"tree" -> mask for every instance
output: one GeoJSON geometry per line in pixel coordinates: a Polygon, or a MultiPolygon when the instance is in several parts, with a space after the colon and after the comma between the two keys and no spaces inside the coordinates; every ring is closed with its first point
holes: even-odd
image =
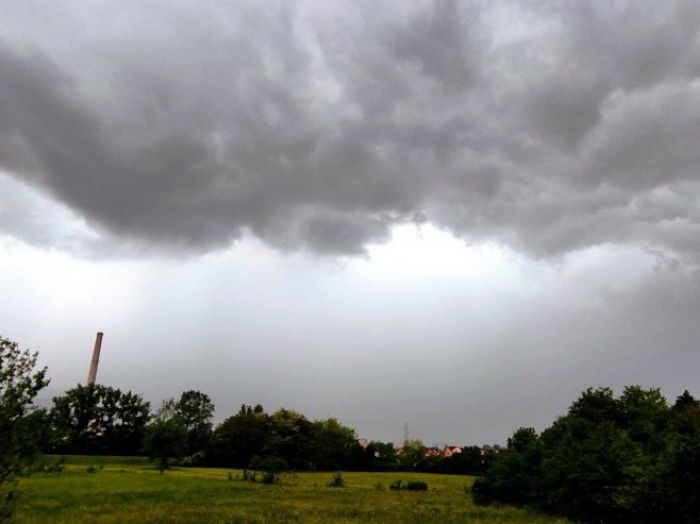
{"type": "Polygon", "coordinates": [[[643,495],[647,505],[658,509],[658,513],[665,518],[656,521],[700,523],[700,403],[686,390],[676,401],[672,409],[673,416],[667,450],[660,462],[656,476],[648,487],[647,493],[643,495]]]}
{"type": "Polygon", "coordinates": [[[686,389],[681,395],[677,397],[676,401],[673,407],[674,411],[681,411],[686,410],[693,407],[698,408],[700,407],[700,401],[696,400],[686,389]]]}
{"type": "Polygon", "coordinates": [[[392,442],[371,441],[368,445],[365,451],[368,456],[368,461],[371,465],[371,469],[379,471],[395,471],[399,469],[400,465],[400,461],[397,455],[396,450],[392,442]]]}
{"type": "Polygon", "coordinates": [[[421,439],[409,439],[403,442],[403,450],[400,456],[400,459],[405,469],[413,470],[425,457],[426,447],[421,439]]]}
{"type": "Polygon", "coordinates": [[[228,418],[217,427],[213,436],[213,458],[215,463],[229,467],[247,468],[254,454],[260,456],[263,452],[265,440],[269,433],[270,418],[259,405],[254,408],[243,404],[238,413],[228,418]]]}
{"type": "Polygon", "coordinates": [[[181,458],[187,450],[187,430],[185,425],[178,417],[165,420],[161,419],[157,419],[146,428],[143,446],[143,450],[152,460],[156,461],[158,469],[162,472],[169,468],[170,459],[174,459],[181,458]]]}
{"type": "Polygon", "coordinates": [[[481,474],[484,470],[484,458],[481,454],[481,448],[477,446],[474,445],[470,446],[464,446],[461,453],[457,453],[443,459],[441,472],[450,474],[473,475],[481,474]]]}
{"type": "Polygon", "coordinates": [[[538,477],[542,460],[541,444],[536,431],[532,428],[519,428],[508,441],[508,447],[485,473],[484,477],[476,480],[472,488],[472,494],[476,503],[481,504],[497,501],[520,506],[535,501],[537,497],[537,491],[538,477]]]}
{"type": "Polygon", "coordinates": [[[311,425],[309,439],[305,455],[308,459],[308,469],[332,470],[341,469],[347,465],[354,447],[357,446],[355,431],[351,428],[344,426],[335,417],[324,420],[314,421],[311,425]]]}
{"type": "Polygon", "coordinates": [[[82,386],[78,385],[61,396],[54,398],[50,415],[52,427],[56,435],[57,442],[54,451],[61,453],[104,454],[123,455],[136,454],[141,450],[145,428],[150,418],[150,404],[139,395],[128,392],[124,393],[118,389],[99,385],[82,386]]]}
{"type": "Polygon", "coordinates": [[[17,476],[24,472],[35,461],[39,451],[39,440],[43,430],[38,417],[34,416],[35,409],[33,403],[38,392],[47,386],[50,381],[46,378],[47,368],[35,370],[38,354],[20,350],[18,344],[0,336],[0,521],[7,519],[12,515],[14,496],[17,484],[17,476]]]}
{"type": "Polygon", "coordinates": [[[305,452],[308,448],[312,423],[302,414],[296,411],[282,408],[271,415],[269,419],[269,430],[266,436],[262,451],[264,455],[281,457],[292,467],[296,469],[303,469],[306,465],[305,452]]]}
{"type": "Polygon", "coordinates": [[[209,396],[199,391],[189,390],[181,394],[179,400],[171,399],[165,400],[155,417],[162,419],[179,418],[186,429],[186,440],[187,448],[186,453],[191,456],[197,454],[201,457],[209,445],[212,434],[212,420],[215,407],[209,396]]]}

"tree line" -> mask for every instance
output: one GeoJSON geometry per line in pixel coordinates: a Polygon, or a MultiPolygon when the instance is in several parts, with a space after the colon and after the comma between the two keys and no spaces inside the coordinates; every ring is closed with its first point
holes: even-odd
{"type": "Polygon", "coordinates": [[[399,453],[392,442],[372,441],[363,446],[359,443],[355,430],[332,418],[311,421],[303,413],[283,408],[269,414],[261,405],[241,405],[240,410],[217,425],[213,425],[214,405],[208,395],[199,391],[185,391],[177,398],[168,399],[152,414],[150,404],[139,395],[103,385],[77,386],[54,398],[52,407],[41,414],[43,421],[42,449],[53,454],[122,455],[149,454],[165,467],[174,460],[186,465],[250,468],[269,458],[274,458],[287,469],[302,470],[422,471],[465,474],[484,471],[488,457],[481,457],[481,449],[475,446],[465,447],[463,453],[449,457],[426,457],[426,448],[420,440],[406,441],[399,453]]]}

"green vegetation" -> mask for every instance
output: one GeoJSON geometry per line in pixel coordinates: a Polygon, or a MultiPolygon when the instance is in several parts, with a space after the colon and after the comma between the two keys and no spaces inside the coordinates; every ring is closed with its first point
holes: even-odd
{"type": "Polygon", "coordinates": [[[331,479],[328,483],[329,488],[330,487],[338,488],[340,487],[344,487],[345,483],[345,481],[341,472],[337,472],[335,473],[334,473],[331,479]]]}
{"type": "Polygon", "coordinates": [[[140,395],[101,385],[84,386],[78,385],[53,400],[53,406],[50,412],[50,424],[51,444],[48,449],[56,453],[68,454],[77,453],[93,454],[132,455],[140,453],[146,425],[150,418],[150,404],[142,399],[140,395]]]}
{"type": "Polygon", "coordinates": [[[188,465],[195,465],[202,460],[204,453],[210,442],[212,431],[212,420],[215,408],[209,396],[199,391],[190,390],[182,393],[178,401],[173,398],[165,400],[155,416],[156,420],[168,421],[177,420],[184,426],[186,433],[186,448],[184,453],[190,457],[190,462],[196,462],[188,465]]]}
{"type": "Polygon", "coordinates": [[[425,481],[419,480],[414,480],[406,482],[400,479],[397,479],[388,487],[392,490],[397,491],[401,490],[416,491],[428,491],[428,485],[425,481]]]}
{"type": "Polygon", "coordinates": [[[151,459],[157,463],[159,469],[163,471],[169,468],[171,459],[177,459],[183,456],[187,450],[187,428],[178,417],[166,420],[158,419],[148,426],[145,433],[143,446],[143,450],[151,459]]]}
{"type": "Polygon", "coordinates": [[[397,478],[395,473],[343,473],[344,486],[341,490],[328,487],[328,472],[287,474],[274,484],[244,481],[240,470],[193,468],[172,469],[161,475],[154,466],[134,464],[124,458],[89,457],[94,463],[105,466],[90,475],[85,471],[85,458],[69,457],[62,474],[37,474],[22,480],[16,515],[17,524],[98,522],[103,523],[218,523],[277,523],[365,522],[400,523],[518,523],[561,524],[567,521],[512,508],[487,508],[475,506],[463,486],[472,482],[470,477],[414,473],[404,474],[407,482],[423,481],[429,486],[429,490],[416,492],[376,489],[377,484],[388,485],[397,478]]]}
{"type": "Polygon", "coordinates": [[[0,522],[11,518],[16,496],[17,477],[30,469],[36,461],[40,450],[41,438],[45,424],[45,413],[34,409],[33,401],[39,391],[47,386],[46,369],[36,370],[37,354],[20,350],[18,344],[0,336],[0,522]]]}
{"type": "MultiPolygon", "coordinates": [[[[65,460],[65,464],[70,466],[75,465],[104,465],[108,463],[111,467],[118,466],[147,466],[149,463],[149,459],[141,456],[111,456],[75,455],[62,456],[65,460]]],[[[53,456],[49,455],[46,459],[53,460],[60,458],[59,456],[53,456]]]]}
{"type": "Polygon", "coordinates": [[[686,391],[671,408],[659,390],[630,386],[617,399],[609,388],[589,389],[569,408],[567,415],[560,417],[539,436],[533,428],[521,428],[509,439],[507,449],[475,484],[472,490],[476,502],[486,504],[493,502],[535,507],[571,518],[579,522],[700,523],[700,404],[686,391]]]}

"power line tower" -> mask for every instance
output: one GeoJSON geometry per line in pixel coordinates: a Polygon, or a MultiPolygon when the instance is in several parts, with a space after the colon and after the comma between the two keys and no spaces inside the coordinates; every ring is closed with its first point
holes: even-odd
{"type": "Polygon", "coordinates": [[[409,440],[409,431],[408,424],[406,421],[404,424],[404,444],[406,444],[409,440]]]}

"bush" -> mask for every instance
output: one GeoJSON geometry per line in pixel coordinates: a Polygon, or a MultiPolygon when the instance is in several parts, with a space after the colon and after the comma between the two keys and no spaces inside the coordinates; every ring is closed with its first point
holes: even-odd
{"type": "Polygon", "coordinates": [[[63,472],[67,458],[65,456],[61,456],[61,457],[54,461],[49,460],[44,458],[37,464],[28,471],[32,473],[41,473],[50,474],[54,473],[59,474],[63,472]]]}
{"type": "Polygon", "coordinates": [[[259,461],[258,467],[262,472],[262,477],[261,481],[265,484],[271,484],[279,480],[281,474],[289,469],[286,461],[279,457],[272,456],[266,458],[260,462],[259,461]]]}
{"type": "Polygon", "coordinates": [[[345,484],[345,482],[341,472],[337,472],[335,473],[334,473],[331,479],[328,484],[329,487],[337,488],[339,487],[343,487],[345,484]]]}
{"type": "Polygon", "coordinates": [[[396,479],[389,485],[389,489],[391,490],[398,491],[404,489],[404,484],[402,480],[398,479],[396,479]]]}
{"type": "Polygon", "coordinates": [[[428,484],[423,481],[411,481],[405,482],[400,479],[397,479],[390,484],[389,489],[396,491],[404,490],[411,491],[426,491],[428,488],[428,484]]]}
{"type": "Polygon", "coordinates": [[[184,467],[196,467],[204,465],[205,461],[204,451],[198,451],[190,455],[185,457],[180,461],[180,465],[184,467]]]}

